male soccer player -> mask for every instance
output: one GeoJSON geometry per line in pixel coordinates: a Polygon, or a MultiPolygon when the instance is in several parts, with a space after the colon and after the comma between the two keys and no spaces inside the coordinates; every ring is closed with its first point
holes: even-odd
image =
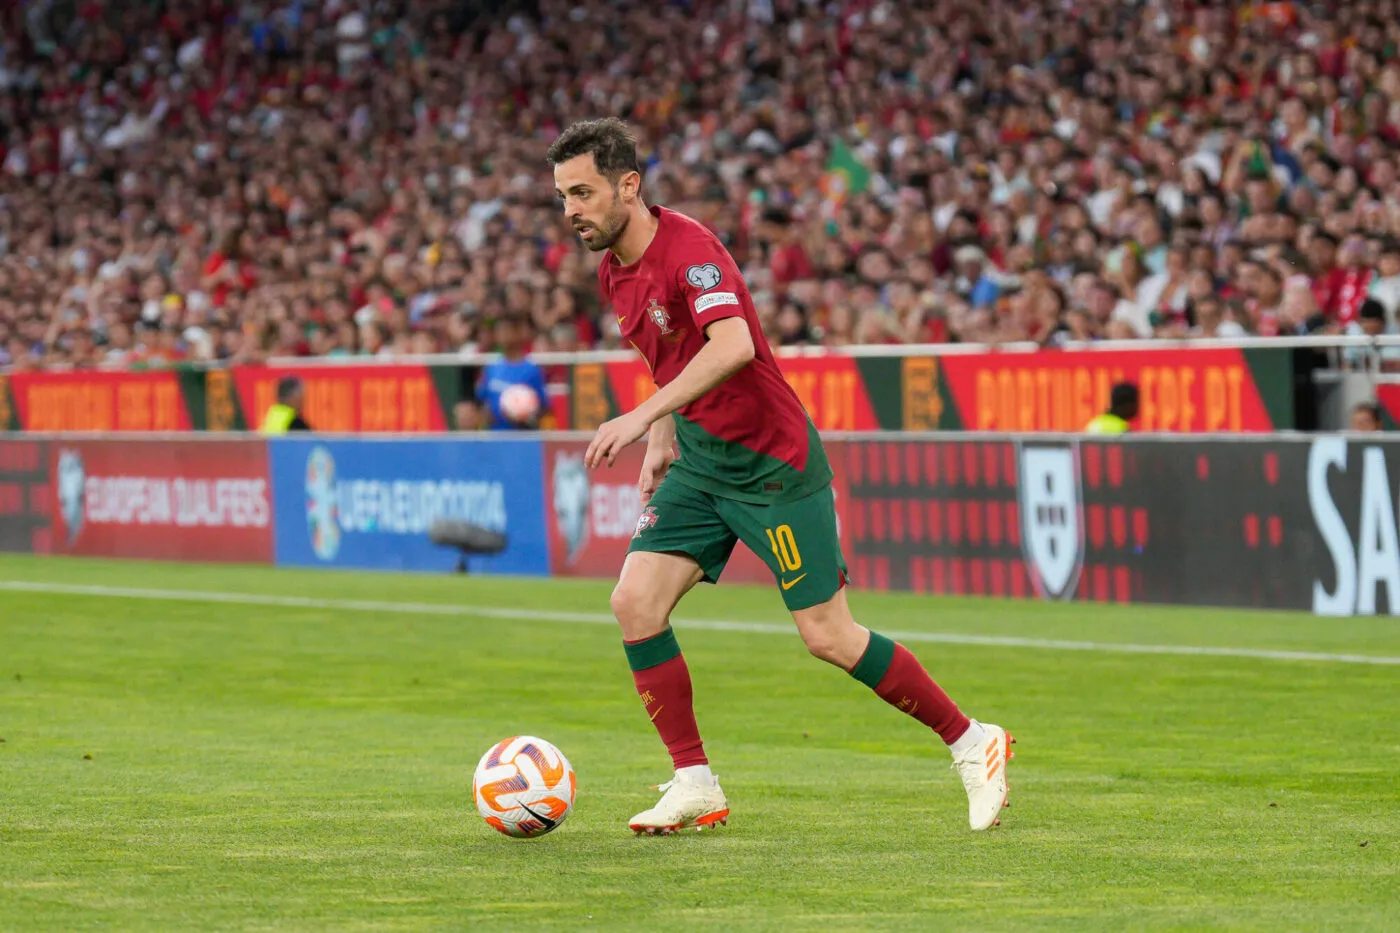
{"type": "Polygon", "coordinates": [[[547,151],[565,216],[590,251],[610,250],[598,269],[602,291],[610,298],[622,332],[650,366],[658,391],[636,409],[601,425],[584,458],[590,468],[613,462],[621,449],[646,435],[648,444],[639,483],[644,507],[610,603],[623,633],[625,653],[646,711],[672,757],[675,773],[657,804],[630,819],[633,832],[655,834],[725,822],[730,805],[710,769],[693,711],[691,678],[668,619],[679,599],[699,581],[716,582],[738,540],[768,562],[802,638],[813,655],[845,670],[893,706],[937,732],[949,748],[968,795],[970,827],[978,831],[996,824],[1007,797],[1006,768],[1012,739],[1002,727],[968,720],[905,647],[856,623],[845,597],[846,567],[838,540],[830,467],[815,428],[780,372],[763,336],[748,289],[728,252],[704,226],[680,213],[644,204],[634,139],[621,120],[607,119],[574,123],[547,151]]]}

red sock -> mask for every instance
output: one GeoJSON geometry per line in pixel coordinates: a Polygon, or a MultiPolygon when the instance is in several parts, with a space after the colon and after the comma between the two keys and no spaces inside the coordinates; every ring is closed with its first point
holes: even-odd
{"type": "Polygon", "coordinates": [[[656,637],[638,642],[624,643],[638,693],[653,724],[672,757],[675,768],[708,764],[693,709],[693,689],[688,669],[670,628],[656,637]],[[650,663],[663,656],[667,658],[657,663],[650,663]]]}
{"type": "Polygon", "coordinates": [[[864,655],[850,673],[873,689],[879,697],[937,732],[946,744],[952,745],[970,727],[970,721],[950,698],[933,680],[914,655],[904,647],[872,631],[870,641],[864,655]]]}

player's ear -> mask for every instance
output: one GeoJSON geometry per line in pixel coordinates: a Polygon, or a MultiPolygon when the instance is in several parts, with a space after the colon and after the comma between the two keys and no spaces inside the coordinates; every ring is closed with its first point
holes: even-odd
{"type": "Polygon", "coordinates": [[[631,171],[626,173],[619,179],[618,186],[619,193],[625,201],[630,201],[635,199],[639,193],[641,181],[641,177],[639,173],[635,171],[631,171]]]}

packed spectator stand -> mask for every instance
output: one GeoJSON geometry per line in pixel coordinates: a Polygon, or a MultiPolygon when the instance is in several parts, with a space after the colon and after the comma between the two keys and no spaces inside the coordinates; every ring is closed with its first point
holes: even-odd
{"type": "Polygon", "coordinates": [[[594,263],[561,220],[543,150],[574,119],[619,114],[637,128],[648,198],[702,218],[740,262],[774,345],[1031,341],[1395,332],[1400,290],[1400,2],[1379,0],[1332,4],[1093,0],[940,0],[936,3],[781,0],[493,3],[405,0],[303,2],[10,0],[0,8],[0,368],[255,361],[282,356],[393,356],[490,350],[500,318],[530,319],[535,351],[616,347],[617,326],[597,297],[594,263]]]}

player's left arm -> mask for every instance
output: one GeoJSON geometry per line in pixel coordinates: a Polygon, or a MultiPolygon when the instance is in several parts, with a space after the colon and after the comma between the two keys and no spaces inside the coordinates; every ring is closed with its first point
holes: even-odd
{"type": "Polygon", "coordinates": [[[741,274],[726,250],[716,240],[692,238],[676,251],[685,258],[673,265],[672,274],[677,297],[684,301],[694,323],[706,338],[706,343],[679,375],[634,411],[649,425],[702,396],[747,365],[755,357],[755,348],[740,296],[743,286],[741,274]]]}
{"type": "Polygon", "coordinates": [[[635,409],[634,413],[645,419],[647,427],[660,418],[669,415],[713,389],[745,366],[754,358],[755,349],[747,321],[742,317],[725,317],[705,327],[706,343],[678,376],[635,409]]]}
{"type": "Polygon", "coordinates": [[[604,463],[611,465],[620,451],[646,434],[653,423],[700,397],[746,366],[754,358],[755,348],[747,321],[741,316],[719,318],[704,328],[707,342],[677,377],[632,411],[601,426],[586,453],[585,464],[591,468],[604,463]]]}

